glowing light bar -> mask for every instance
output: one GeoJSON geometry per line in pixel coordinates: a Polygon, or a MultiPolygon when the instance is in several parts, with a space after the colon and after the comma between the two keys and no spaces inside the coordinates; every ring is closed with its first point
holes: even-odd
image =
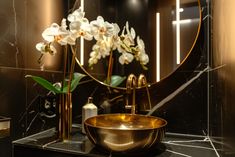
{"type": "Polygon", "coordinates": [[[156,13],[156,81],[159,82],[160,80],[160,13],[156,13]]]}
{"type": "Polygon", "coordinates": [[[84,0],[80,0],[80,6],[82,11],[84,11],[84,0]]]}
{"type": "MultiPolygon", "coordinates": [[[[180,20],[179,23],[181,24],[185,24],[193,22],[192,21],[192,19],[187,19],[183,20],[180,20]]],[[[172,24],[177,24],[177,21],[172,21],[172,24]]]]}
{"type": "Polygon", "coordinates": [[[176,0],[176,64],[180,64],[180,0],[176,0]]]}

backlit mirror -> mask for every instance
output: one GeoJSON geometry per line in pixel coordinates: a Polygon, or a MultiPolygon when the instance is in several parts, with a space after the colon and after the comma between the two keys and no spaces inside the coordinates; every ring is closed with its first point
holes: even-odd
{"type": "MultiPolygon", "coordinates": [[[[136,36],[138,36],[144,41],[145,47],[145,51],[149,58],[149,62],[145,65],[148,69],[146,70],[142,68],[138,61],[133,60],[131,63],[122,65],[119,62],[120,53],[117,52],[113,53],[112,75],[127,76],[131,73],[133,73],[137,76],[142,73],[145,75],[149,83],[155,83],[166,77],[178,68],[187,57],[191,51],[195,43],[199,33],[201,17],[200,5],[198,0],[77,0],[74,7],[77,8],[80,6],[84,9],[86,18],[90,21],[96,20],[97,16],[100,15],[107,21],[111,23],[117,23],[120,28],[120,35],[127,20],[130,28],[134,28],[136,36]]],[[[107,76],[109,61],[109,57],[101,58],[91,69],[89,66],[90,53],[92,52],[92,48],[96,41],[88,41],[80,39],[80,47],[78,47],[77,56],[83,70],[94,78],[102,82],[106,80],[107,76]]]]}

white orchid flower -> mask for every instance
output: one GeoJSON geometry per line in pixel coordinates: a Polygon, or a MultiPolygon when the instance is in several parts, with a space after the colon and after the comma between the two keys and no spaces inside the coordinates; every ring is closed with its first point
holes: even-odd
{"type": "Polygon", "coordinates": [[[101,59],[101,54],[97,51],[95,50],[91,52],[90,55],[91,58],[101,59]]]}
{"type": "Polygon", "coordinates": [[[133,61],[134,57],[132,54],[124,52],[123,54],[122,52],[122,54],[119,58],[120,65],[121,63],[122,65],[131,63],[133,61]]]}
{"type": "Polygon", "coordinates": [[[109,44],[108,44],[107,40],[98,40],[94,46],[93,44],[92,50],[93,50],[90,54],[90,59],[88,61],[90,67],[94,64],[96,64],[97,63],[99,59],[104,58],[110,55],[110,53],[111,49],[109,44]]]}
{"type": "Polygon", "coordinates": [[[55,40],[55,36],[58,36],[59,35],[59,31],[60,27],[58,24],[54,23],[52,23],[50,27],[45,29],[42,34],[42,38],[43,37],[45,41],[50,42],[54,42],[55,40]]]}
{"type": "Polygon", "coordinates": [[[54,46],[50,43],[41,42],[36,44],[36,49],[39,51],[43,54],[49,53],[49,54],[53,55],[57,52],[54,46]]]}
{"type": "Polygon", "coordinates": [[[69,32],[67,32],[69,33],[65,35],[61,38],[59,39],[61,40],[56,41],[61,45],[67,45],[67,44],[71,45],[75,45],[76,43],[76,37],[73,33],[69,32]]]}
{"type": "Polygon", "coordinates": [[[87,40],[92,40],[93,37],[91,33],[91,27],[88,20],[85,18],[84,18],[80,21],[75,21],[70,23],[70,30],[74,35],[76,38],[81,37],[82,37],[87,40]]]}
{"type": "Polygon", "coordinates": [[[67,31],[66,19],[62,19],[61,24],[61,26],[57,25],[59,24],[54,23],[42,33],[42,35],[45,41],[52,43],[53,42],[57,42],[61,45],[65,45],[69,44],[71,45],[75,45],[76,37],[72,34],[71,33],[68,29],[67,31]]]}
{"type": "Polygon", "coordinates": [[[120,31],[120,30],[119,26],[115,23],[113,24],[114,28],[113,35],[112,37],[108,37],[107,40],[109,44],[112,49],[112,50],[116,50],[120,44],[120,36],[119,38],[118,34],[120,31]]]}
{"type": "Polygon", "coordinates": [[[98,61],[101,57],[97,51],[93,51],[90,53],[90,57],[88,61],[89,65],[90,66],[91,66],[98,63],[98,61]]]}
{"type": "Polygon", "coordinates": [[[98,59],[96,58],[89,58],[88,63],[89,63],[89,67],[92,67],[93,65],[98,63],[98,59]]]}
{"type": "MultiPolygon", "coordinates": [[[[80,21],[73,21],[75,22],[71,22],[69,25],[70,30],[73,34],[77,34],[78,31],[79,31],[82,24],[82,22],[80,21]]],[[[77,36],[79,35],[75,35],[77,36]]]]}
{"type": "Polygon", "coordinates": [[[105,58],[105,57],[110,55],[111,48],[109,47],[108,43],[104,40],[101,40],[97,41],[97,43],[93,46],[93,50],[95,50],[99,52],[99,54],[103,57],[101,58],[105,58]]]}
{"type": "Polygon", "coordinates": [[[83,17],[84,19],[85,14],[86,13],[82,11],[81,6],[80,8],[74,11],[73,13],[69,14],[67,19],[69,20],[67,21],[73,22],[78,21],[82,21],[83,17]]]}
{"type": "Polygon", "coordinates": [[[139,58],[140,64],[145,65],[149,62],[149,58],[147,54],[145,53],[141,53],[139,56],[139,58]]]}
{"type": "Polygon", "coordinates": [[[129,29],[129,23],[127,20],[126,24],[126,28],[127,34],[129,37],[130,35],[132,39],[135,39],[136,34],[134,29],[132,27],[130,31],[129,29]]]}
{"type": "Polygon", "coordinates": [[[134,39],[135,39],[136,34],[134,29],[132,27],[130,31],[129,29],[129,24],[127,20],[125,27],[124,25],[124,27],[121,35],[121,39],[124,44],[129,47],[134,45],[135,43],[134,39]],[[125,33],[126,31],[126,35],[125,33]]]}
{"type": "Polygon", "coordinates": [[[120,29],[117,23],[113,23],[114,29],[114,35],[117,36],[120,31],[120,29]]]}
{"type": "Polygon", "coordinates": [[[125,52],[133,53],[132,50],[133,52],[132,48],[135,44],[135,40],[134,40],[136,35],[135,31],[132,27],[130,31],[129,29],[129,24],[127,20],[125,27],[124,25],[120,38],[120,41],[118,47],[117,46],[118,51],[122,53],[125,52]]]}
{"type": "Polygon", "coordinates": [[[78,35],[79,33],[79,37],[82,37],[87,40],[92,40],[93,38],[92,34],[91,33],[91,27],[89,23],[82,23],[82,25],[81,26],[78,35]]]}
{"type": "Polygon", "coordinates": [[[139,38],[141,37],[137,36],[137,46],[138,50],[144,53],[145,51],[145,45],[143,40],[139,38]]]}
{"type": "Polygon", "coordinates": [[[66,20],[64,17],[61,22],[61,28],[60,26],[61,31],[67,31],[67,27],[66,20]]]}
{"type": "Polygon", "coordinates": [[[120,52],[124,52],[133,53],[134,44],[128,45],[126,44],[128,43],[124,43],[127,41],[121,41],[120,45],[119,45],[118,49],[120,52]]]}
{"type": "Polygon", "coordinates": [[[78,9],[73,12],[73,13],[68,15],[68,21],[70,21],[70,30],[75,38],[82,37],[87,40],[92,40],[93,37],[91,33],[91,27],[87,18],[83,17],[85,16],[85,12],[83,12],[81,8],[78,9]]]}
{"type": "Polygon", "coordinates": [[[67,29],[66,19],[63,19],[61,23],[61,27],[59,29],[58,36],[56,36],[56,41],[61,45],[67,45],[67,44],[71,45],[75,45],[76,41],[75,43],[76,39],[76,35],[75,37],[74,34],[73,34],[68,30],[67,29]]]}
{"type": "Polygon", "coordinates": [[[101,40],[105,37],[103,36],[108,37],[109,37],[113,35],[114,33],[114,25],[109,23],[110,22],[104,21],[104,20],[102,16],[98,16],[96,20],[95,20],[90,23],[92,27],[92,34],[93,34],[95,39],[97,40],[101,40]]]}
{"type": "Polygon", "coordinates": [[[136,60],[141,62],[140,63],[140,64],[145,65],[149,62],[149,58],[147,54],[145,52],[145,46],[143,40],[139,38],[139,35],[137,38],[137,43],[136,50],[138,51],[136,55],[136,60]]]}

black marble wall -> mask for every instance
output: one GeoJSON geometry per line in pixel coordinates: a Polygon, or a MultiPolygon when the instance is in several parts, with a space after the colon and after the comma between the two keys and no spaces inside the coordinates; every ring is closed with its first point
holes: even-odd
{"type": "MultiPolygon", "coordinates": [[[[0,116],[11,117],[11,136],[6,138],[0,139],[0,157],[11,157],[11,141],[54,126],[56,122],[53,113],[50,116],[50,110],[44,111],[45,97],[50,96],[45,90],[31,80],[25,78],[25,74],[30,74],[43,76],[53,82],[60,80],[61,76],[61,69],[62,65],[61,61],[63,57],[61,51],[52,58],[45,59],[43,65],[38,65],[37,60],[40,55],[35,48],[35,44],[41,40],[41,32],[53,22],[59,23],[61,19],[65,16],[68,10],[70,1],[56,0],[42,0],[38,1],[32,0],[2,0],[0,3],[0,19],[2,23],[0,26],[0,96],[1,100],[0,109],[0,116]]],[[[203,18],[201,31],[196,45],[189,58],[178,70],[169,77],[159,83],[152,86],[150,90],[154,107],[148,114],[162,117],[168,121],[167,131],[170,132],[184,134],[208,135],[208,83],[208,65],[207,67],[208,38],[207,34],[209,29],[207,24],[208,10],[206,0],[201,0],[203,18]]],[[[85,103],[88,96],[93,95],[95,103],[99,106],[103,104],[108,92],[104,86],[98,84],[97,82],[91,81],[90,85],[85,84],[81,85],[73,96],[73,114],[76,122],[80,121],[81,106],[85,103]]],[[[220,121],[214,120],[211,127],[212,133],[221,135],[221,130],[216,127],[221,125],[220,121]]],[[[209,109],[213,112],[210,116],[215,113],[217,118],[220,117],[217,113],[221,113],[218,106],[214,106],[209,109]]],[[[139,91],[138,96],[140,102],[146,100],[146,96],[145,91],[139,91]]],[[[113,107],[112,112],[122,111],[123,106],[113,107]]],[[[120,92],[114,91],[116,95],[120,94],[120,92]]],[[[216,91],[214,94],[219,95],[216,91]]]]}
{"type": "Polygon", "coordinates": [[[208,86],[208,69],[209,71],[208,62],[208,41],[209,39],[208,34],[209,30],[208,19],[209,15],[208,5],[207,1],[201,0],[200,3],[201,3],[202,19],[201,28],[197,42],[186,62],[169,77],[161,81],[153,86],[152,93],[152,97],[156,97],[153,101],[155,107],[149,114],[160,116],[165,118],[169,122],[167,128],[169,132],[184,134],[204,135],[208,135],[208,86]]]}
{"type": "MultiPolygon", "coordinates": [[[[158,83],[154,84],[150,89],[152,103],[155,107],[148,114],[165,118],[168,122],[167,130],[170,132],[185,134],[208,135],[208,119],[207,115],[208,111],[208,89],[207,85],[208,81],[208,59],[207,54],[208,50],[207,41],[209,40],[207,34],[209,29],[207,23],[208,18],[208,14],[207,1],[203,0],[199,3],[201,3],[202,19],[201,28],[197,42],[191,54],[188,58],[186,62],[170,76],[163,80],[158,83]]],[[[98,5],[95,7],[89,4],[86,9],[92,8],[92,7],[96,8],[94,12],[99,12],[99,9],[108,8],[111,2],[107,1],[102,1],[102,5],[98,5]]],[[[146,91],[139,91],[137,98],[140,105],[141,104],[146,103],[147,97],[146,91]]],[[[100,92],[97,92],[93,95],[96,101],[94,102],[99,106],[104,102],[100,98],[100,92]]],[[[107,9],[107,17],[116,18],[111,11],[107,9]]],[[[129,10],[125,9],[126,10],[120,13],[123,16],[128,17],[126,13],[129,10]]],[[[120,4],[125,4],[124,1],[120,1],[120,4]]],[[[113,112],[118,112],[118,110],[113,110],[113,112]]],[[[92,3],[96,3],[100,1],[95,1],[92,3]]],[[[140,24],[137,28],[141,28],[140,24]]],[[[88,16],[91,16],[88,11],[88,16]]],[[[141,15],[139,19],[143,18],[141,15]]],[[[102,14],[106,15],[105,12],[102,14]]],[[[126,103],[122,101],[121,103],[126,103]]]]}
{"type": "Polygon", "coordinates": [[[36,131],[47,128],[47,124],[53,122],[45,121],[46,117],[41,114],[40,105],[44,105],[43,98],[48,92],[37,85],[31,80],[25,78],[26,74],[40,75],[53,81],[57,81],[61,74],[61,64],[59,60],[63,56],[59,53],[53,58],[51,57],[45,61],[43,65],[40,65],[36,62],[40,55],[40,54],[35,48],[35,43],[42,41],[41,32],[52,22],[59,22],[64,15],[65,10],[64,7],[68,5],[61,0],[44,0],[40,1],[28,0],[2,0],[0,3],[0,18],[1,22],[0,29],[0,101],[1,99],[0,108],[0,116],[11,117],[11,130],[10,137],[0,139],[0,157],[11,157],[11,141],[25,136],[36,131]],[[45,71],[41,71],[44,67],[45,71]],[[56,16],[49,16],[53,14],[56,16]]]}

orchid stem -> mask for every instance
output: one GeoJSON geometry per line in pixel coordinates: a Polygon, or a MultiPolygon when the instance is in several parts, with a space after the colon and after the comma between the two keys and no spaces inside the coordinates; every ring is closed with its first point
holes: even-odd
{"type": "MultiPolygon", "coordinates": [[[[67,48],[68,50],[67,45],[63,48],[65,49],[64,53],[65,51],[64,65],[63,74],[63,78],[64,80],[66,76],[67,62],[68,57],[67,48]]],[[[64,81],[62,81],[62,85],[61,90],[62,92],[64,85],[64,81]]]]}
{"type": "Polygon", "coordinates": [[[75,55],[74,51],[75,51],[72,46],[71,44],[72,58],[72,60],[69,73],[68,89],[68,93],[70,93],[71,85],[71,83],[73,75],[75,64],[75,55]]]}
{"type": "Polygon", "coordinates": [[[107,78],[107,84],[110,84],[111,82],[112,70],[113,66],[112,68],[113,64],[113,51],[110,52],[109,61],[108,67],[107,78]]]}

